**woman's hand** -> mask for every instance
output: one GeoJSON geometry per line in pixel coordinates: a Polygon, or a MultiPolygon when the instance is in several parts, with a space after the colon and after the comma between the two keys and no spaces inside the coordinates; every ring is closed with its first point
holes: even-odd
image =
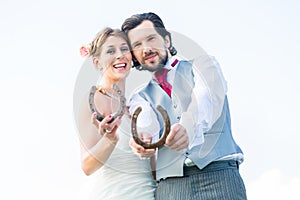
{"type": "Polygon", "coordinates": [[[94,124],[98,130],[98,133],[104,137],[106,137],[112,144],[116,144],[117,143],[119,138],[117,134],[117,130],[120,125],[122,117],[123,116],[118,116],[113,122],[109,123],[108,122],[112,119],[112,115],[109,115],[104,118],[101,122],[96,118],[97,116],[96,112],[95,114],[94,112],[91,119],[93,125],[94,124]]]}

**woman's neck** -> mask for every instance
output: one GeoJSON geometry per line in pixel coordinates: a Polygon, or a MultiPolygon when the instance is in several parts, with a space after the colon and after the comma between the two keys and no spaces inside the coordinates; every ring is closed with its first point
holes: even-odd
{"type": "Polygon", "coordinates": [[[112,84],[116,84],[120,90],[121,90],[124,95],[125,91],[125,81],[120,81],[121,80],[117,81],[104,81],[100,86],[107,90],[108,91],[114,93],[113,91],[114,91],[112,86],[114,85],[112,84]]]}

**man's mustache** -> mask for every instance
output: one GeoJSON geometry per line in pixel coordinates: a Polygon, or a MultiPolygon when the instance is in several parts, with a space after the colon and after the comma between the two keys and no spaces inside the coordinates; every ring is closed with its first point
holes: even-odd
{"type": "Polygon", "coordinates": [[[158,53],[154,52],[150,51],[152,52],[146,53],[143,57],[144,62],[145,60],[145,58],[149,56],[156,55],[158,55],[158,53]]]}

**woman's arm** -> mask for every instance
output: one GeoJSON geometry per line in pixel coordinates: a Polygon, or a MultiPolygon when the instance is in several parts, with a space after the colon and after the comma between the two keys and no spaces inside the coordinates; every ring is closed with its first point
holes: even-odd
{"type": "Polygon", "coordinates": [[[110,124],[106,123],[111,119],[110,115],[105,117],[101,123],[96,119],[96,115],[92,114],[89,109],[87,103],[84,103],[81,108],[79,116],[79,134],[81,145],[81,159],[82,169],[86,175],[90,175],[103,166],[110,156],[113,151],[118,140],[118,136],[116,132],[119,125],[121,121],[121,118],[117,118],[110,124]],[[112,133],[108,133],[104,132],[104,128],[112,129],[112,133]]]}
{"type": "Polygon", "coordinates": [[[90,175],[103,166],[104,164],[108,159],[113,151],[116,144],[116,143],[111,142],[107,137],[103,136],[94,146],[90,148],[86,147],[81,142],[81,159],[82,169],[86,175],[90,175]]]}

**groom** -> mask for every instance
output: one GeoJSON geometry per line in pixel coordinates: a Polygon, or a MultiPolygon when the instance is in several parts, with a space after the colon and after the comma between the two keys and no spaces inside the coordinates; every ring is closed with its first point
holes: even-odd
{"type": "MultiPolygon", "coordinates": [[[[246,199],[246,193],[244,184],[238,169],[240,164],[243,160],[243,153],[232,137],[228,104],[226,93],[226,84],[217,61],[213,57],[207,56],[196,59],[192,62],[183,60],[176,56],[177,51],[172,44],[171,35],[166,29],[160,17],[153,13],[135,14],[124,21],[122,28],[129,38],[135,60],[134,65],[140,70],[147,70],[153,73],[153,78],[148,84],[132,97],[130,109],[132,113],[138,105],[143,107],[143,113],[139,117],[141,122],[138,126],[147,128],[149,133],[159,132],[161,134],[163,127],[163,121],[155,109],[155,105],[162,105],[168,112],[172,126],[164,147],[158,147],[157,166],[156,164],[158,187],[156,193],[156,199],[230,199],[246,199]],[[157,118],[150,117],[148,116],[157,116],[157,118]]],[[[155,154],[155,149],[145,149],[132,140],[130,145],[133,151],[143,157],[150,157],[155,154]]]]}

